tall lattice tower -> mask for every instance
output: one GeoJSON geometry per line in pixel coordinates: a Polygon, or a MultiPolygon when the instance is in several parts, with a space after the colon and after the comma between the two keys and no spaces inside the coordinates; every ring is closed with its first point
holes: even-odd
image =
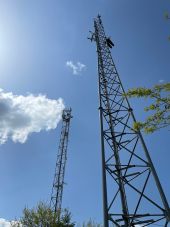
{"type": "Polygon", "coordinates": [[[58,212],[59,216],[60,214],[61,209],[63,192],[64,180],[65,171],[67,156],[68,138],[69,134],[70,120],[72,117],[71,112],[71,108],[69,109],[65,109],[63,110],[62,119],[62,127],[61,132],[59,145],[57,157],[57,161],[56,163],[54,179],[53,184],[51,197],[50,206],[53,210],[54,212],[58,212]]]}
{"type": "Polygon", "coordinates": [[[98,59],[99,93],[99,111],[100,115],[101,137],[102,172],[103,190],[104,225],[104,227],[113,226],[121,227],[142,226],[168,226],[170,219],[170,209],[155,169],[148,151],[140,131],[135,131],[133,125],[136,120],[132,109],[125,94],[125,92],[119,76],[112,58],[110,50],[114,45],[110,38],[106,37],[100,16],[94,19],[94,32],[91,32],[91,41],[95,41],[97,46],[98,59]]]}

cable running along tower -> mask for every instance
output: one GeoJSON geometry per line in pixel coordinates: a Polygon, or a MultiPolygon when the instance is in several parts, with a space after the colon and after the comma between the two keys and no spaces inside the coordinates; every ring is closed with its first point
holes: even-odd
{"type": "Polygon", "coordinates": [[[119,227],[135,227],[154,226],[168,226],[170,219],[170,209],[152,161],[140,131],[135,131],[133,127],[134,122],[136,121],[131,107],[125,94],[125,92],[111,55],[110,49],[114,46],[110,38],[106,37],[100,16],[94,19],[94,32],[91,32],[91,36],[90,41],[96,41],[98,58],[99,94],[99,111],[100,115],[101,137],[102,172],[103,190],[104,227],[112,226],[119,227]]]}
{"type": "Polygon", "coordinates": [[[69,109],[65,109],[63,110],[62,119],[62,125],[60,139],[57,157],[54,179],[53,184],[51,197],[50,206],[53,210],[55,212],[59,212],[59,216],[60,214],[61,209],[63,192],[64,180],[65,171],[67,156],[68,138],[69,134],[70,120],[72,118],[71,113],[71,108],[69,109]]]}

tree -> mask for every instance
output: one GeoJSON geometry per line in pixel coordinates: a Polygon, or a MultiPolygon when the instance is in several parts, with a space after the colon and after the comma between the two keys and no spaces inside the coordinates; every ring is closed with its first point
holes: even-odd
{"type": "Polygon", "coordinates": [[[82,227],[102,227],[102,225],[100,224],[95,223],[95,222],[90,219],[87,223],[83,223],[82,227]]]}
{"type": "Polygon", "coordinates": [[[129,97],[145,98],[149,98],[154,102],[148,106],[143,109],[147,112],[151,111],[151,115],[143,122],[135,122],[134,125],[134,129],[138,130],[139,129],[143,129],[147,133],[151,133],[162,128],[170,126],[170,83],[165,83],[163,84],[156,85],[152,88],[147,88],[141,87],[128,90],[129,91],[125,94],[129,97]]]}
{"type": "Polygon", "coordinates": [[[11,222],[11,226],[14,227],[74,227],[75,223],[71,222],[71,214],[67,209],[63,210],[63,211],[60,216],[60,220],[58,217],[59,217],[59,214],[57,214],[47,205],[41,202],[36,207],[31,209],[25,208],[23,211],[23,216],[19,221],[14,223],[13,225],[11,222]]]}

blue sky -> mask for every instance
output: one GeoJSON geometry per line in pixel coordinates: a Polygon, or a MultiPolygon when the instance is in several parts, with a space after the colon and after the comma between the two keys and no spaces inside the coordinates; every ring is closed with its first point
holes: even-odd
{"type": "MultiPolygon", "coordinates": [[[[63,0],[0,0],[0,87],[6,92],[11,92],[16,95],[26,95],[30,93],[35,95],[44,94],[50,99],[57,99],[61,97],[67,107],[72,107],[74,116],[71,123],[70,137],[63,202],[63,207],[68,207],[73,215],[73,219],[80,223],[90,218],[102,223],[101,176],[101,168],[99,130],[97,84],[97,64],[96,47],[87,40],[88,32],[93,29],[93,19],[100,12],[105,28],[106,34],[111,36],[115,44],[112,54],[125,89],[140,86],[151,86],[159,82],[159,80],[169,81],[170,63],[170,43],[168,39],[170,32],[170,23],[163,18],[164,11],[170,10],[170,2],[159,0],[127,0],[95,0],[91,1],[63,0]],[[85,69],[78,75],[73,75],[72,70],[66,66],[66,61],[80,62],[86,65],[85,69]]],[[[57,129],[46,132],[32,133],[24,144],[14,142],[10,140],[0,146],[0,178],[1,182],[0,193],[0,217],[9,220],[20,217],[24,206],[33,207],[41,200],[48,202],[50,198],[60,131],[60,124],[57,129]]],[[[168,177],[170,154],[168,148],[170,146],[169,133],[166,129],[152,135],[144,136],[168,200],[170,200],[170,185],[168,177]]],[[[143,108],[145,101],[130,100],[138,121],[144,119],[143,108]]]]}

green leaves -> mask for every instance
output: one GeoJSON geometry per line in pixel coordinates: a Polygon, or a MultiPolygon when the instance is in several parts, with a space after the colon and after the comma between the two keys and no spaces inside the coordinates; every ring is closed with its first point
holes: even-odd
{"type": "Polygon", "coordinates": [[[170,83],[166,83],[162,84],[159,84],[150,89],[141,87],[137,88],[130,89],[126,94],[128,97],[146,98],[150,98],[148,99],[153,100],[152,104],[151,104],[143,109],[148,112],[149,112],[150,110],[151,114],[149,117],[148,116],[144,122],[135,122],[134,125],[134,129],[137,130],[143,129],[147,133],[151,133],[162,128],[170,126],[170,83]]]}
{"type": "Polygon", "coordinates": [[[62,211],[60,215],[60,219],[57,217],[59,217],[59,213],[55,213],[49,206],[44,203],[40,202],[37,206],[37,207],[31,209],[25,208],[23,211],[23,216],[17,224],[11,226],[20,227],[74,227],[75,224],[71,222],[71,213],[67,210],[66,209],[62,211]]]}
{"type": "Polygon", "coordinates": [[[95,222],[90,219],[87,223],[83,223],[82,227],[102,227],[102,225],[100,224],[95,223],[95,222]]]}
{"type": "Polygon", "coordinates": [[[140,87],[139,88],[135,88],[128,90],[128,92],[126,94],[127,96],[132,97],[147,97],[151,95],[152,94],[152,90],[150,89],[148,89],[140,87]]]}

